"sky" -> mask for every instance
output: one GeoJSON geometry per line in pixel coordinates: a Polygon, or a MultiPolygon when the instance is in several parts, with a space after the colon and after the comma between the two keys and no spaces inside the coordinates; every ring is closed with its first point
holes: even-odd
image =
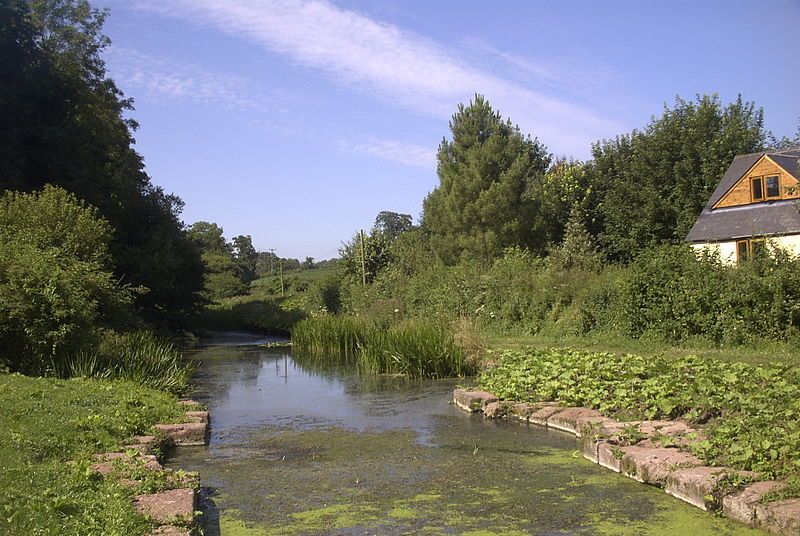
{"type": "Polygon", "coordinates": [[[360,229],[369,230],[380,210],[408,213],[418,222],[424,197],[438,185],[435,151],[449,133],[449,118],[477,93],[485,96],[496,110],[543,143],[554,155],[587,159],[592,143],[643,127],[678,96],[692,100],[697,94],[718,93],[724,103],[741,97],[764,108],[766,128],[778,136],[793,135],[800,124],[800,0],[716,1],[430,0],[94,0],[94,5],[111,10],[104,30],[113,43],[104,54],[110,76],[136,106],[130,115],[141,124],[134,138],[153,182],[185,200],[184,222],[213,221],[224,228],[226,236],[251,235],[258,251],[273,249],[282,257],[326,259],[338,256],[338,248],[360,229]]]}

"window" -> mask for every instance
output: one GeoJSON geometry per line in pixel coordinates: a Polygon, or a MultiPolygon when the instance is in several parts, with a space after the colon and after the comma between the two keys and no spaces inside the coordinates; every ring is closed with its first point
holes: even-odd
{"type": "Polygon", "coordinates": [[[765,177],[767,198],[780,197],[780,184],[778,175],[773,175],[765,177]]]}
{"type": "Polygon", "coordinates": [[[749,240],[741,240],[736,242],[737,259],[737,263],[745,262],[757,258],[765,256],[767,252],[766,243],[764,239],[751,239],[749,240]]]}
{"type": "Polygon", "coordinates": [[[752,193],[752,197],[753,201],[763,200],[763,185],[761,177],[756,177],[751,179],[752,193]]]}

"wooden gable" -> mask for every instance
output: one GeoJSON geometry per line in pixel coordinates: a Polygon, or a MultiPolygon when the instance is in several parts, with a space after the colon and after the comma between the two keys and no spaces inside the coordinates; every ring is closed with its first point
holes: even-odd
{"type": "Polygon", "coordinates": [[[800,199],[800,182],[767,155],[763,155],[721,199],[714,205],[712,209],[745,205],[756,203],[786,199],[800,199]],[[768,195],[766,182],[766,178],[777,176],[779,182],[778,195],[768,195]],[[760,182],[761,196],[758,196],[759,178],[760,182]]]}

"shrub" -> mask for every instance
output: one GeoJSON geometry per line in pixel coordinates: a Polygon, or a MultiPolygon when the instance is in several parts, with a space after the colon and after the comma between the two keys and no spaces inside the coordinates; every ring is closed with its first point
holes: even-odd
{"type": "Polygon", "coordinates": [[[118,321],[117,317],[123,317],[131,296],[118,286],[111,271],[108,247],[111,229],[95,210],[62,189],[47,186],[42,192],[27,194],[8,192],[0,198],[0,361],[5,361],[12,370],[37,374],[52,370],[66,356],[91,347],[96,339],[96,327],[118,321]]]}

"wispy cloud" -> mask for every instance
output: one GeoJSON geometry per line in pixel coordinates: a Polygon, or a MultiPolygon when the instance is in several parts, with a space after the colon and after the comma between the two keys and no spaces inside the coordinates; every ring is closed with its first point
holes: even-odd
{"type": "Polygon", "coordinates": [[[296,111],[299,104],[306,106],[311,104],[296,95],[276,90],[267,91],[254,80],[234,74],[211,71],[198,65],[158,58],[129,49],[113,47],[107,52],[106,59],[114,77],[123,89],[137,96],[160,102],[175,102],[211,105],[231,111],[246,112],[249,123],[261,129],[285,135],[301,137],[319,142],[328,142],[333,138],[335,146],[348,152],[371,156],[407,165],[430,169],[434,167],[435,151],[412,143],[396,140],[381,140],[369,137],[348,135],[335,125],[313,126],[298,120],[296,111]]]}
{"type": "MultiPolygon", "coordinates": [[[[218,29],[229,34],[255,42],[271,52],[286,56],[299,65],[319,71],[340,84],[405,107],[419,113],[447,117],[454,109],[456,103],[468,101],[475,92],[485,94],[496,107],[519,123],[523,129],[533,131],[556,150],[566,151],[584,149],[589,141],[625,128],[589,107],[566,97],[557,77],[550,77],[547,84],[535,88],[495,74],[464,59],[459,50],[389,24],[374,20],[361,13],[341,8],[323,0],[175,0],[168,2],[138,0],[137,7],[218,29]]],[[[550,71],[529,62],[524,68],[547,77],[550,71]]]]}

